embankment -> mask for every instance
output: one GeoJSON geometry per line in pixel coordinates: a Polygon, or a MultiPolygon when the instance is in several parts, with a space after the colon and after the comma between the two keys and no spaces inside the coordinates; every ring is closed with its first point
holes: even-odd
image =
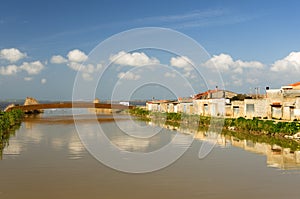
{"type": "Polygon", "coordinates": [[[155,123],[155,121],[160,122],[164,122],[170,125],[179,126],[187,128],[191,127],[195,130],[195,124],[198,125],[196,129],[206,131],[213,126],[219,125],[217,129],[222,129],[222,134],[236,137],[242,140],[245,139],[251,140],[255,142],[263,142],[271,144],[276,144],[280,146],[294,150],[300,150],[300,144],[299,140],[287,139],[286,140],[286,136],[292,136],[299,132],[300,132],[300,122],[281,122],[270,120],[260,120],[256,118],[251,119],[239,118],[213,118],[204,116],[194,115],[189,115],[181,113],[169,113],[153,112],[145,110],[138,108],[134,108],[136,109],[130,110],[130,113],[144,120],[150,120],[155,123]]]}
{"type": "Polygon", "coordinates": [[[15,131],[20,125],[22,119],[24,115],[25,114],[21,111],[19,110],[15,110],[8,112],[4,112],[0,111],[0,158],[2,158],[2,151],[7,144],[8,144],[9,138],[15,131]]]}

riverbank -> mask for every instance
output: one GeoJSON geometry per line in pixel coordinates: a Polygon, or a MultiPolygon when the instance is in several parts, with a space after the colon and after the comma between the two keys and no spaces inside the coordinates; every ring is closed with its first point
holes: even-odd
{"type": "Polygon", "coordinates": [[[222,129],[222,134],[224,135],[233,136],[241,140],[246,139],[251,140],[255,142],[265,142],[271,144],[275,144],[285,148],[289,148],[293,151],[300,150],[300,144],[299,140],[287,139],[287,137],[291,137],[300,131],[300,124],[297,122],[282,122],[271,120],[262,120],[255,118],[251,119],[239,118],[213,118],[204,116],[194,115],[189,115],[181,113],[169,113],[153,112],[143,109],[137,108],[130,111],[131,114],[136,116],[141,119],[160,123],[164,122],[169,125],[175,126],[176,127],[181,126],[181,127],[207,131],[210,127],[214,125],[218,125],[218,129],[222,129]]]}
{"type": "Polygon", "coordinates": [[[20,126],[23,116],[24,118],[24,114],[22,111],[18,110],[14,110],[10,112],[6,112],[0,111],[0,160],[2,157],[2,152],[5,147],[9,142],[9,139],[12,134],[14,134],[15,130],[20,126]]]}

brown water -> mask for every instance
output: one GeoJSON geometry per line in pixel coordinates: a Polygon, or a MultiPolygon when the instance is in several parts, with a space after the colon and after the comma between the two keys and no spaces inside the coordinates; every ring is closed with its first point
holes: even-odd
{"type": "MultiPolygon", "coordinates": [[[[204,159],[198,159],[198,154],[202,141],[197,139],[183,156],[170,166],[158,171],[145,174],[130,174],[117,171],[107,167],[92,157],[85,149],[79,139],[71,117],[66,115],[27,119],[16,133],[16,137],[11,137],[9,146],[4,151],[3,158],[0,162],[0,199],[71,198],[152,198],[246,198],[299,198],[300,192],[298,187],[300,182],[300,171],[296,166],[291,170],[286,170],[270,167],[268,163],[267,156],[258,154],[230,144],[215,147],[211,153],[204,159]]],[[[133,142],[123,138],[114,122],[107,117],[98,120],[111,128],[111,138],[120,146],[129,150],[149,151],[164,145],[177,131],[166,130],[167,132],[144,144],[133,142]]],[[[87,119],[82,121],[82,125],[97,125],[87,119]]]]}

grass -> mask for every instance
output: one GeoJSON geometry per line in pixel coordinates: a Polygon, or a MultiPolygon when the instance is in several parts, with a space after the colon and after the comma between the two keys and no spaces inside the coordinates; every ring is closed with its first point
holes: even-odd
{"type": "Polygon", "coordinates": [[[207,131],[209,127],[212,131],[214,127],[218,129],[222,128],[222,134],[232,136],[242,140],[245,139],[250,140],[254,142],[263,142],[271,144],[275,144],[285,148],[289,148],[293,151],[300,150],[300,145],[297,141],[284,138],[284,135],[293,135],[298,132],[300,132],[300,123],[296,122],[276,122],[272,120],[260,120],[256,118],[251,119],[239,118],[229,118],[221,119],[196,115],[189,115],[181,113],[170,113],[152,112],[138,108],[134,108],[131,113],[139,118],[145,118],[154,122],[164,123],[170,125],[177,127],[182,126],[180,127],[188,128],[192,125],[194,129],[194,124],[198,124],[198,131],[207,131]],[[228,128],[230,127],[234,127],[234,130],[229,131],[228,128]]]}

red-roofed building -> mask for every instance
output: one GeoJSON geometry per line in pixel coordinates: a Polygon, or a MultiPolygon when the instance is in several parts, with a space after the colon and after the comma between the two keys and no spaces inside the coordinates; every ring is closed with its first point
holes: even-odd
{"type": "Polygon", "coordinates": [[[290,84],[288,85],[292,87],[292,89],[296,89],[296,90],[300,89],[300,82],[295,82],[297,83],[290,84]]]}
{"type": "Polygon", "coordinates": [[[269,89],[265,92],[267,92],[267,98],[270,108],[268,108],[268,117],[271,118],[282,119],[289,120],[300,119],[300,82],[296,82],[288,85],[287,86],[283,86],[279,89],[269,89]]]}
{"type": "Polygon", "coordinates": [[[238,93],[230,92],[232,91],[222,90],[215,89],[213,90],[208,90],[204,92],[197,94],[193,96],[193,99],[216,99],[227,98],[231,98],[238,95],[236,94],[238,93]]]}

